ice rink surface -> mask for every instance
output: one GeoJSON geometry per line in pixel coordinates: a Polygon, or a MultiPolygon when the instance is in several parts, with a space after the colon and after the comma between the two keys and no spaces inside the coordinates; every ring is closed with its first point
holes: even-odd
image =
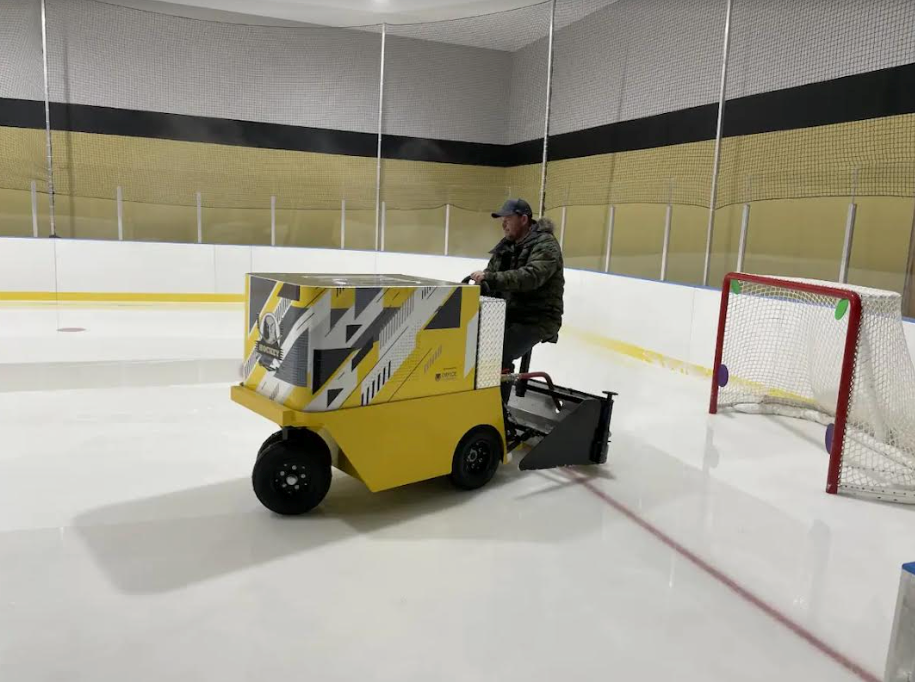
{"type": "Polygon", "coordinates": [[[326,501],[307,517],[277,518],[260,505],[250,486],[250,472],[258,446],[273,430],[269,423],[229,401],[229,386],[238,380],[243,309],[236,305],[5,305],[0,312],[0,680],[14,682],[175,682],[189,680],[451,681],[876,680],[882,676],[902,562],[915,560],[915,508],[827,495],[822,426],[790,419],[728,414],[708,416],[708,380],[644,364],[585,343],[572,332],[534,352],[533,368],[548,370],[559,385],[618,392],[609,462],[605,467],[525,473],[506,465],[489,487],[468,495],[440,479],[374,495],[338,471],[326,501]]]}

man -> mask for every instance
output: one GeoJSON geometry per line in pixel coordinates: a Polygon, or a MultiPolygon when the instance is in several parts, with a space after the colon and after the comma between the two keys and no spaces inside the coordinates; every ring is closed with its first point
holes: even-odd
{"type": "MultiPolygon", "coordinates": [[[[522,357],[537,344],[543,342],[555,342],[562,324],[564,283],[564,266],[561,248],[553,233],[553,223],[550,219],[533,220],[531,206],[524,199],[508,199],[499,211],[492,213],[492,218],[501,218],[504,237],[491,251],[491,258],[485,270],[472,273],[471,278],[479,284],[485,281],[493,295],[506,299],[506,322],[502,364],[503,368],[514,372],[514,361],[522,357]]],[[[507,402],[507,392],[502,393],[507,402]]]]}

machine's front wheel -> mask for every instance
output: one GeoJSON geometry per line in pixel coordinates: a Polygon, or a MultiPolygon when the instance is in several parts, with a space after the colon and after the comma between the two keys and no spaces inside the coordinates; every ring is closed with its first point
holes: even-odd
{"type": "Polygon", "coordinates": [[[290,439],[273,442],[259,454],[252,473],[252,483],[256,496],[265,507],[278,514],[285,515],[297,515],[306,513],[318,505],[327,494],[331,481],[331,466],[323,441],[318,443],[308,439],[290,439]]]}
{"type": "Polygon", "coordinates": [[[459,444],[454,455],[451,480],[457,487],[468,490],[477,489],[487,484],[493,477],[503,456],[503,448],[501,439],[495,431],[489,428],[479,427],[466,434],[459,444]]]}

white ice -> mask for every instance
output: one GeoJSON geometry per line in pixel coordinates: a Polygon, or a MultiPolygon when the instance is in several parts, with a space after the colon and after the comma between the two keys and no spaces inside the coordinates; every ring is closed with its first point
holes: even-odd
{"type": "Polygon", "coordinates": [[[460,494],[441,480],[376,494],[338,472],[323,506],[304,518],[276,518],[257,502],[249,482],[257,446],[274,429],[228,399],[242,359],[241,306],[4,306],[0,312],[0,678],[4,682],[173,682],[206,680],[435,681],[847,680],[880,679],[886,655],[901,564],[915,559],[915,508],[827,495],[822,426],[794,420],[747,415],[707,415],[709,382],[625,358],[565,334],[559,345],[538,347],[533,364],[565,386],[618,392],[609,462],[604,468],[526,473],[506,465],[489,488],[460,494]]]}

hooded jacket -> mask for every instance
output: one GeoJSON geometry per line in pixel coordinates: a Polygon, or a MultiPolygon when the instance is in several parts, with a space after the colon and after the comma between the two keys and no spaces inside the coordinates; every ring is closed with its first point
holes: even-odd
{"type": "Polygon", "coordinates": [[[554,223],[549,218],[543,218],[533,225],[531,231],[521,240],[513,242],[506,238],[501,241],[490,251],[491,257],[485,271],[485,280],[493,293],[507,300],[506,324],[518,323],[537,327],[540,331],[542,341],[553,340],[562,326],[564,283],[564,267],[562,251],[554,233],[554,223]]]}

